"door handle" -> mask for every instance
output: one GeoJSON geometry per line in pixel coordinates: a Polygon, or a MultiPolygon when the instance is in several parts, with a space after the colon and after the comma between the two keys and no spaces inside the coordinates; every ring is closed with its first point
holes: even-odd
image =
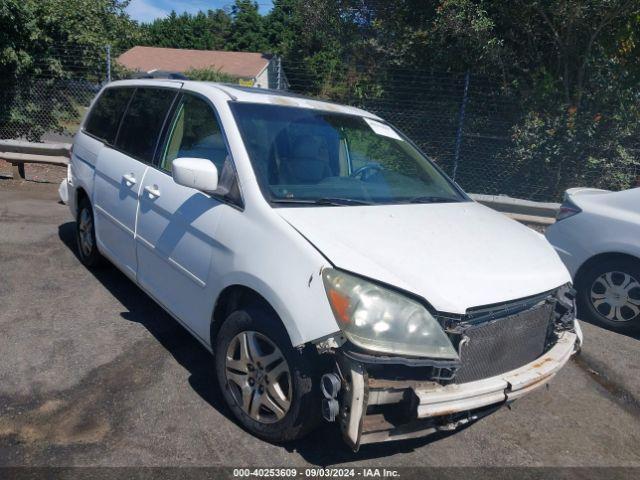
{"type": "Polygon", "coordinates": [[[122,177],[125,182],[130,186],[135,185],[137,182],[133,173],[129,173],[131,174],[126,174],[122,177]]]}
{"type": "Polygon", "coordinates": [[[160,192],[158,186],[156,185],[150,186],[152,185],[147,186],[143,188],[152,199],[160,196],[160,192]]]}

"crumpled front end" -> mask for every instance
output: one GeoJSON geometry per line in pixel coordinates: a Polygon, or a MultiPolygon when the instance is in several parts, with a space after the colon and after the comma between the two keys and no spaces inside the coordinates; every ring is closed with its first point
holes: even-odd
{"type": "Polygon", "coordinates": [[[453,430],[478,419],[546,384],[562,367],[579,348],[582,340],[579,326],[575,320],[574,291],[568,286],[535,297],[481,309],[472,309],[464,316],[442,316],[438,318],[459,354],[459,361],[373,355],[346,342],[338,348],[333,348],[326,342],[319,346],[322,352],[335,354],[335,370],[322,379],[327,386],[330,376],[335,387],[324,388],[324,418],[338,421],[346,441],[356,450],[363,444],[418,437],[444,430],[453,430]]]}

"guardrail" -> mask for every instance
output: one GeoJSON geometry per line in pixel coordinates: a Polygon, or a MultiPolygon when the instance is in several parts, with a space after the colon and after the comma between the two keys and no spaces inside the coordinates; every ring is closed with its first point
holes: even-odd
{"type": "Polygon", "coordinates": [[[12,164],[13,179],[20,178],[25,179],[25,174],[24,163],[30,163],[45,164],[65,166],[69,163],[71,145],[62,143],[36,143],[13,140],[0,140],[0,159],[4,160],[12,164]]]}
{"type": "Polygon", "coordinates": [[[560,208],[560,203],[544,202],[538,202],[520,199],[502,195],[468,194],[472,199],[489,207],[506,214],[512,218],[521,222],[546,226],[555,223],[555,218],[560,208]]]}

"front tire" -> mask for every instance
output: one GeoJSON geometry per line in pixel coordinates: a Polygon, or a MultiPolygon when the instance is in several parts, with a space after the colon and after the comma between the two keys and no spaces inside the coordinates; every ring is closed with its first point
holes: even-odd
{"type": "Polygon", "coordinates": [[[90,203],[86,198],[79,201],[76,220],[76,239],[79,259],[86,267],[95,267],[103,263],[103,258],[98,250],[96,242],[94,217],[92,208],[90,203]]]}
{"type": "Polygon", "coordinates": [[[640,262],[632,259],[614,258],[609,258],[594,264],[581,274],[576,286],[578,291],[577,299],[579,316],[587,320],[601,324],[618,331],[625,331],[640,326],[640,262]]]}
{"type": "Polygon", "coordinates": [[[233,311],[226,319],[218,332],[215,343],[215,361],[218,381],[226,402],[239,422],[250,432],[260,438],[273,442],[285,442],[301,438],[312,430],[318,423],[320,410],[320,398],[309,355],[292,348],[287,335],[279,320],[261,307],[233,311]]]}

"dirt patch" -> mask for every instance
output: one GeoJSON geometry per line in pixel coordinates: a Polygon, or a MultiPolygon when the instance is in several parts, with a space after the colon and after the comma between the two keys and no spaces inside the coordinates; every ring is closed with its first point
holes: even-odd
{"type": "Polygon", "coordinates": [[[0,159],[0,189],[5,182],[18,183],[52,183],[59,184],[66,176],[66,167],[54,165],[38,164],[25,164],[25,172],[26,180],[12,178],[12,164],[0,159]]]}
{"type": "Polygon", "coordinates": [[[108,363],[93,370],[77,385],[70,389],[47,395],[47,398],[0,398],[0,404],[5,404],[0,419],[0,442],[14,440],[10,443],[26,444],[45,443],[51,445],[63,446],[100,443],[117,425],[118,420],[126,410],[126,400],[132,393],[146,388],[158,380],[157,374],[166,358],[163,348],[151,339],[139,341],[129,350],[108,363]]]}

